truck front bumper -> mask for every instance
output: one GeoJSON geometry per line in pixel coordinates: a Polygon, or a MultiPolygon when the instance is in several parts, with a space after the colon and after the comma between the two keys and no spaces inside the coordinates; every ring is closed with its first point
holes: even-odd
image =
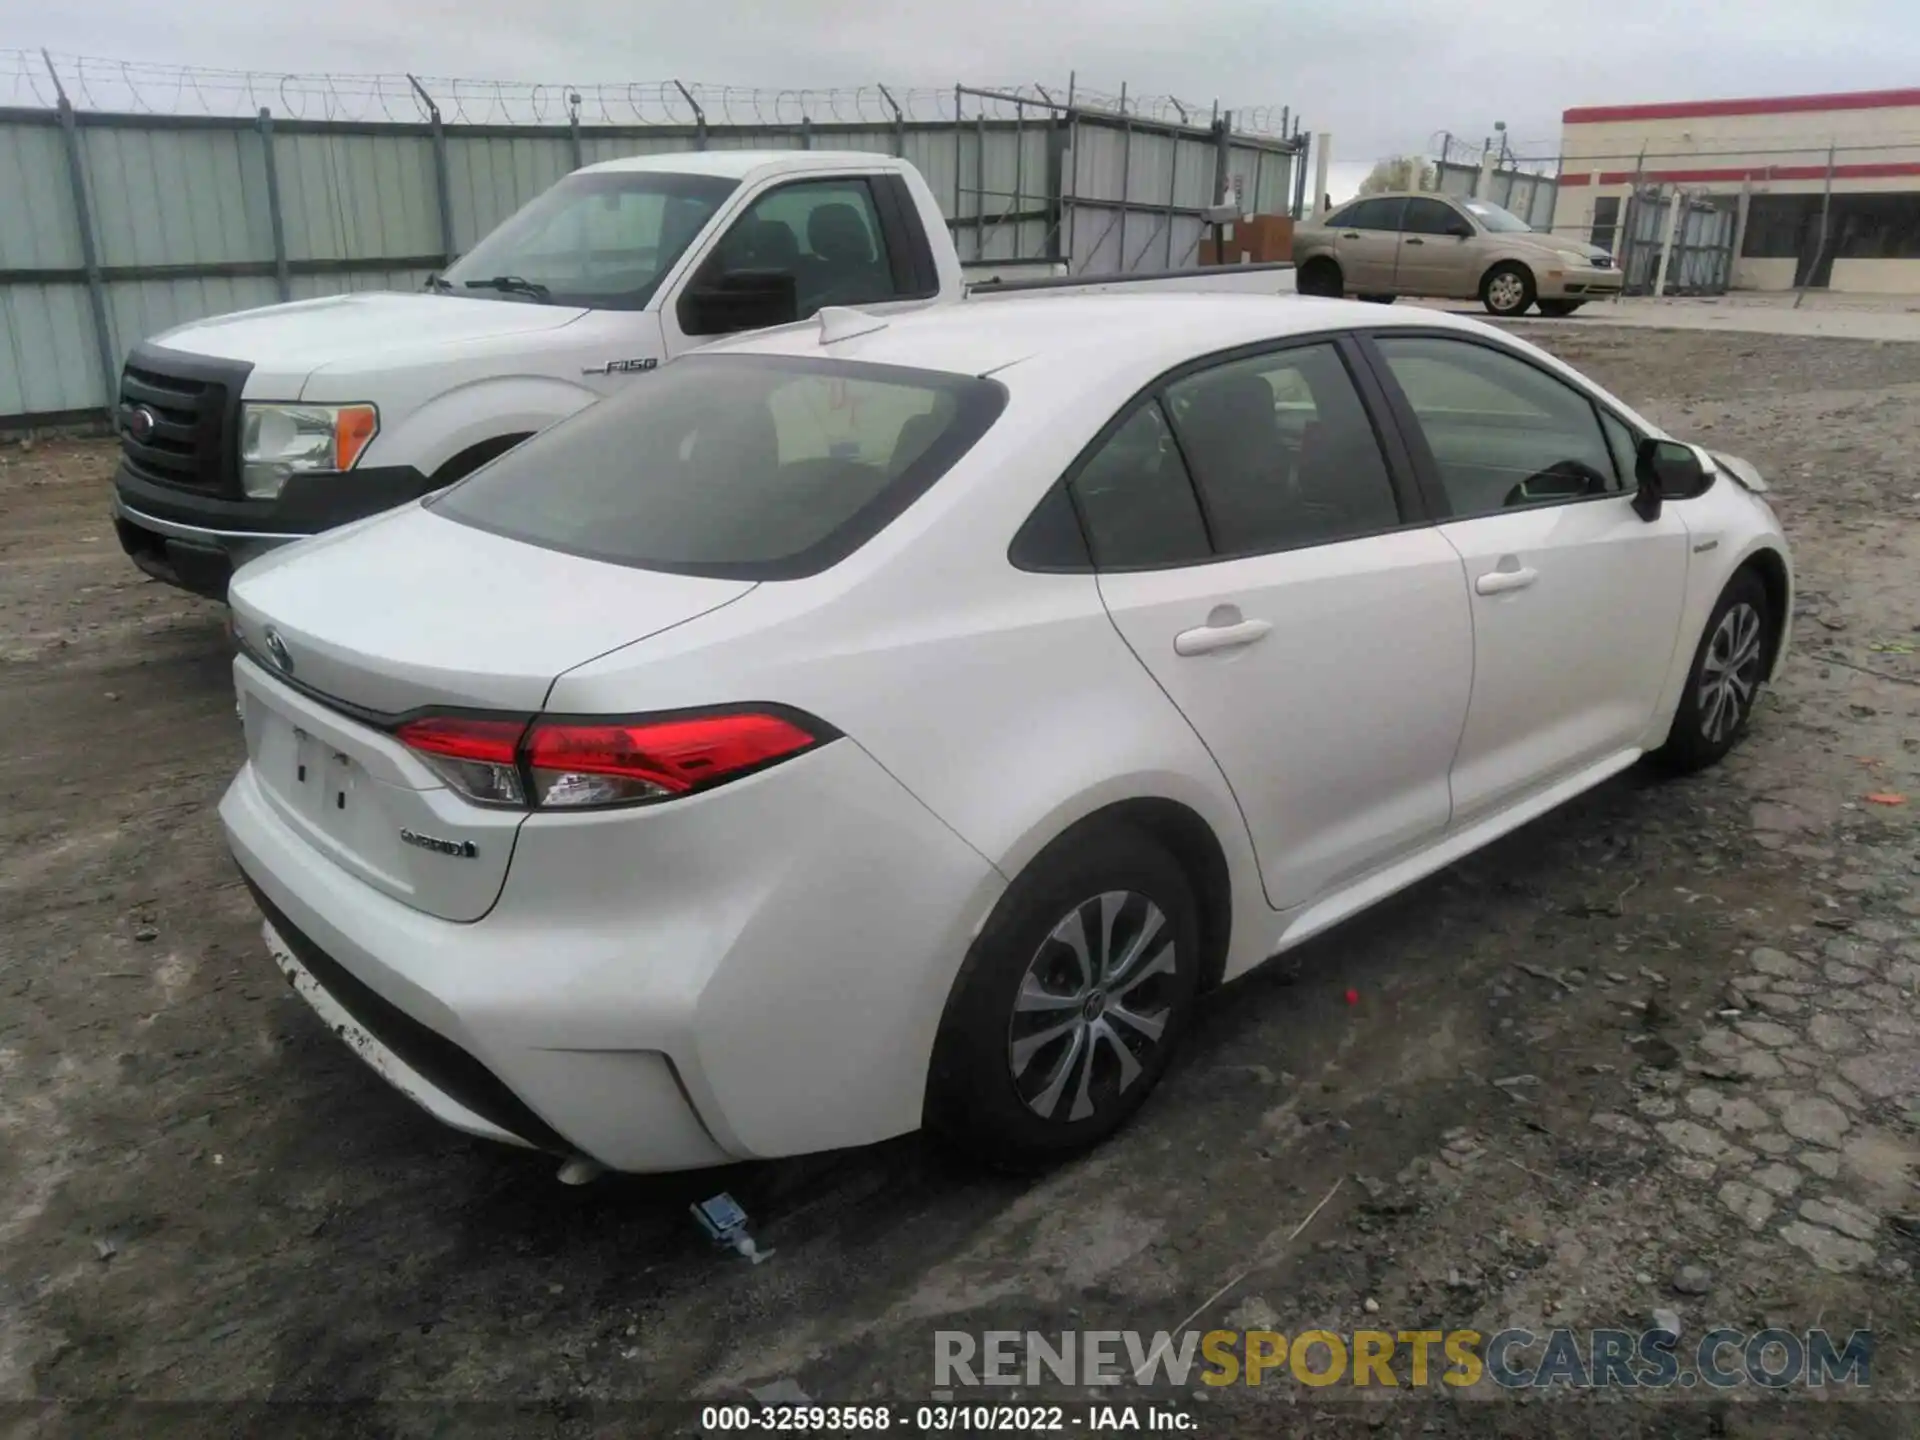
{"type": "Polygon", "coordinates": [[[283,493],[271,500],[238,499],[153,482],[131,470],[123,460],[116,473],[111,517],[123,551],[146,573],[166,583],[223,602],[229,581],[237,567],[275,547],[396,507],[429,492],[430,482],[416,468],[400,466],[341,472],[320,472],[292,477],[283,493]]]}
{"type": "Polygon", "coordinates": [[[122,548],[139,569],[163,582],[224,603],[233,571],[260,553],[304,536],[290,533],[223,531],[156,517],[129,507],[117,493],[112,504],[112,520],[122,548]]]}

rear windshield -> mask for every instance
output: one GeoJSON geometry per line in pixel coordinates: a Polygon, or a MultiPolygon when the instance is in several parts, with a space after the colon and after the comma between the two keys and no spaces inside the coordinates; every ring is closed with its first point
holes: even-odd
{"type": "Polygon", "coordinates": [[[994,422],[1006,403],[998,382],[930,371],[795,357],[692,356],[633,379],[630,390],[546,430],[428,502],[438,514],[503,536],[599,560],[649,569],[730,578],[783,579],[816,573],[839,561],[880,530],[957,461],[994,422]]]}

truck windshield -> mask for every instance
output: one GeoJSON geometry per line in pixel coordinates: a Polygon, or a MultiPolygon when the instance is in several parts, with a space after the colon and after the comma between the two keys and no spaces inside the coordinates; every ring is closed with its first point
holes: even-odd
{"type": "Polygon", "coordinates": [[[738,183],[721,177],[641,171],[572,174],[528,203],[449,268],[436,288],[469,297],[609,309],[645,308],[668,271],[738,183]]]}
{"type": "Polygon", "coordinates": [[[826,570],[878,533],[963,456],[999,416],[1007,394],[997,381],[944,372],[802,357],[697,355],[677,360],[625,392],[550,427],[426,503],[441,516],[516,540],[606,562],[675,573],[759,580],[796,578],[826,570]]]}
{"type": "Polygon", "coordinates": [[[1531,228],[1527,223],[1498,205],[1476,199],[1462,199],[1462,203],[1487,231],[1497,233],[1529,232],[1531,228]]]}

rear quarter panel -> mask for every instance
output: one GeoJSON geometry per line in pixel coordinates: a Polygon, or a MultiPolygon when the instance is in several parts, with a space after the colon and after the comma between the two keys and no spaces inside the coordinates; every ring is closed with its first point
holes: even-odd
{"type": "MultiPolygon", "coordinates": [[[[876,539],[835,568],[807,580],[764,583],[738,604],[571,671],[557,680],[548,708],[585,713],[773,699],[816,714],[841,729],[1009,880],[1067,826],[1108,804],[1128,798],[1165,798],[1190,807],[1210,826],[1227,855],[1237,901],[1230,972],[1260,959],[1271,928],[1243,819],[1210,753],[1114,630],[1091,574],[1034,574],[1014,569],[1006,550],[1032,507],[1112,410],[1106,398],[1079,404],[1017,393],[1002,421],[963,461],[876,539]],[[1045,418],[1015,414],[1025,404],[1045,418]]],[[[957,972],[960,953],[940,961],[957,972]]]]}

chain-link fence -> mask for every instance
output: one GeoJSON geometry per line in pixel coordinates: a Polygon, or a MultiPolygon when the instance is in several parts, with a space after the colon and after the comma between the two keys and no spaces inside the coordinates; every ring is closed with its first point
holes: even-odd
{"type": "Polygon", "coordinates": [[[1249,212],[1292,213],[1300,204],[1308,139],[1287,107],[1234,108],[1066,85],[753,89],[675,81],[580,85],[383,75],[267,74],[0,49],[0,193],[25,203],[0,204],[0,425],[71,415],[107,405],[122,354],[142,337],[208,314],[353,290],[415,287],[539,192],[579,165],[626,156],[709,149],[856,150],[900,155],[919,168],[941,205],[963,262],[1033,263],[1078,274],[1177,269],[1195,263],[1206,210],[1230,189],[1249,212]]]}

